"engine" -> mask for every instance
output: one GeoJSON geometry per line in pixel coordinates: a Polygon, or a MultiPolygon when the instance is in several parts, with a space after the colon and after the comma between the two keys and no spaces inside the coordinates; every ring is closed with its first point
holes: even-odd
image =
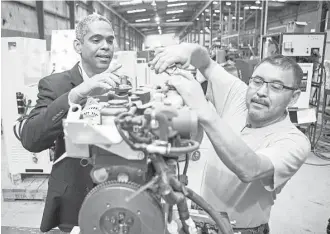
{"type": "Polygon", "coordinates": [[[181,228],[185,233],[201,233],[201,227],[196,226],[189,212],[187,199],[191,200],[204,210],[214,221],[214,233],[233,233],[229,219],[216,212],[198,195],[187,187],[187,176],[178,172],[178,161],[184,160],[188,163],[190,153],[198,150],[203,132],[199,126],[196,114],[186,106],[180,96],[173,87],[166,85],[155,88],[142,87],[134,90],[127,84],[122,84],[106,95],[89,97],[84,106],[78,105],[71,105],[67,118],[63,121],[66,149],[66,154],[60,160],[64,157],[80,158],[81,166],[93,165],[90,175],[96,186],[86,197],[82,205],[79,215],[79,226],[82,234],[101,234],[105,233],[140,234],[177,233],[173,229],[181,228]]]}

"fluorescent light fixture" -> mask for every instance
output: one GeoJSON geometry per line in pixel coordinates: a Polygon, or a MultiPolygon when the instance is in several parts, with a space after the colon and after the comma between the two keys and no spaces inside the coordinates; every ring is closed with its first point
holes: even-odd
{"type": "Polygon", "coordinates": [[[251,8],[249,6],[245,6],[244,9],[247,10],[251,8]]]}
{"type": "Polygon", "coordinates": [[[243,17],[239,17],[240,20],[243,20],[243,17]]]}
{"type": "Polygon", "coordinates": [[[215,12],[213,15],[214,16],[216,16],[215,12]]]}
{"type": "Polygon", "coordinates": [[[181,20],[179,19],[170,19],[166,20],[166,22],[173,22],[181,20]]]}
{"type": "Polygon", "coordinates": [[[216,13],[220,13],[220,10],[215,10],[216,13]]]}
{"type": "Polygon", "coordinates": [[[234,17],[233,15],[232,19],[236,19],[235,15],[234,17]]]}
{"type": "Polygon", "coordinates": [[[150,18],[146,18],[148,19],[140,19],[134,21],[136,22],[143,22],[150,21],[150,18]]]}
{"type": "Polygon", "coordinates": [[[203,30],[202,30],[199,32],[203,33],[203,30]]]}
{"type": "Polygon", "coordinates": [[[209,21],[211,19],[207,18],[206,21],[209,21]]]}
{"type": "Polygon", "coordinates": [[[126,41],[126,44],[129,45],[129,42],[126,41]]]}
{"type": "Polygon", "coordinates": [[[255,9],[253,10],[259,9],[261,9],[257,6],[250,6],[250,9],[255,9]]]}
{"type": "Polygon", "coordinates": [[[218,4],[218,2],[216,1],[214,1],[213,4],[218,4]]]}
{"type": "Polygon", "coordinates": [[[166,14],[174,14],[181,13],[184,11],[182,10],[176,10],[174,11],[167,11],[166,14]]]}
{"type": "Polygon", "coordinates": [[[138,9],[134,10],[131,10],[127,11],[128,14],[141,12],[145,12],[147,10],[145,9],[138,9]]]}
{"type": "Polygon", "coordinates": [[[187,3],[185,2],[183,3],[178,3],[172,4],[168,4],[167,7],[174,7],[187,5],[187,3]]]}
{"type": "Polygon", "coordinates": [[[229,6],[231,5],[231,2],[226,2],[226,5],[229,6]]]}
{"type": "Polygon", "coordinates": [[[260,0],[258,0],[254,3],[259,4],[260,4],[260,0]]]}
{"type": "Polygon", "coordinates": [[[160,28],[162,27],[158,26],[158,30],[162,29],[160,28]]]}
{"type": "Polygon", "coordinates": [[[199,20],[199,18],[195,19],[198,20],[199,20]]]}
{"type": "Polygon", "coordinates": [[[159,16],[156,16],[155,19],[156,22],[159,22],[160,20],[159,16]]]}
{"type": "Polygon", "coordinates": [[[128,1],[118,3],[121,5],[132,5],[142,3],[142,0],[131,0],[133,1],[128,1]]]}
{"type": "Polygon", "coordinates": [[[205,9],[205,12],[209,12],[209,9],[205,9]]]}

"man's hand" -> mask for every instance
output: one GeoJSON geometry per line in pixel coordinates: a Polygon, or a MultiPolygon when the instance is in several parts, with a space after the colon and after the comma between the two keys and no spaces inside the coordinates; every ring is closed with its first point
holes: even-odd
{"type": "Polygon", "coordinates": [[[116,75],[111,72],[113,72],[121,67],[119,65],[103,73],[98,74],[90,78],[74,88],[70,91],[69,96],[69,101],[72,103],[78,103],[84,98],[88,96],[101,95],[102,95],[108,92],[111,88],[116,87],[116,84],[120,84],[120,78],[116,75]]]}
{"type": "Polygon", "coordinates": [[[156,48],[155,51],[155,56],[154,58],[149,64],[153,70],[154,68],[156,73],[161,73],[165,71],[168,67],[174,65],[172,64],[176,64],[177,67],[182,68],[187,68],[191,63],[192,56],[195,50],[199,49],[199,45],[196,44],[182,43],[181,44],[164,47],[156,48]]]}
{"type": "Polygon", "coordinates": [[[181,95],[186,105],[190,107],[192,109],[196,111],[199,117],[203,115],[205,110],[209,107],[209,105],[204,95],[203,89],[202,88],[199,82],[195,80],[193,76],[190,72],[186,71],[179,69],[181,70],[176,70],[169,80],[168,83],[176,88],[177,92],[181,95]]]}
{"type": "Polygon", "coordinates": [[[210,63],[210,59],[208,51],[203,47],[197,44],[193,43],[180,43],[182,44],[168,46],[155,49],[155,57],[149,64],[153,70],[154,68],[156,73],[161,73],[165,71],[169,66],[175,65],[180,68],[186,68],[191,65],[198,69],[207,67],[210,63]]]}

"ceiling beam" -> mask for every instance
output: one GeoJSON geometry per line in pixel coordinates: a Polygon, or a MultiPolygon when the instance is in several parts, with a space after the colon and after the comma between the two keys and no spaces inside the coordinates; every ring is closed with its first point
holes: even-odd
{"type": "MultiPolygon", "coordinates": [[[[213,0],[208,0],[200,10],[192,17],[191,22],[193,23],[196,18],[207,8],[208,8],[211,3],[212,5],[213,0]]],[[[185,31],[189,26],[187,26],[181,30],[178,35],[179,38],[185,31]]]]}
{"type": "Polygon", "coordinates": [[[164,27],[175,27],[188,26],[194,24],[191,22],[167,22],[165,23],[159,23],[161,24],[153,23],[131,23],[130,25],[137,28],[142,27],[155,27],[159,26],[164,27]]]}
{"type": "MultiPolygon", "coordinates": [[[[102,0],[97,0],[97,2],[98,2],[105,8],[110,11],[118,17],[128,25],[130,24],[129,22],[118,13],[112,8],[113,7],[108,6],[101,1],[102,0]]],[[[145,37],[145,35],[139,30],[132,26],[129,27],[131,27],[136,31],[142,36],[145,37]]]]}

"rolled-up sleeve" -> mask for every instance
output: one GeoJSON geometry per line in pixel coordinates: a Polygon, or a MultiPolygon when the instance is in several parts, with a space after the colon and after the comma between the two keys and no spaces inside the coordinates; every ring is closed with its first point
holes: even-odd
{"type": "Polygon", "coordinates": [[[274,172],[272,184],[268,185],[264,185],[265,189],[269,191],[274,191],[279,188],[280,188],[296,173],[306,160],[311,150],[311,146],[309,140],[304,135],[294,134],[288,134],[285,138],[277,140],[268,147],[257,151],[256,154],[269,158],[272,163],[274,167],[274,172]]]}

